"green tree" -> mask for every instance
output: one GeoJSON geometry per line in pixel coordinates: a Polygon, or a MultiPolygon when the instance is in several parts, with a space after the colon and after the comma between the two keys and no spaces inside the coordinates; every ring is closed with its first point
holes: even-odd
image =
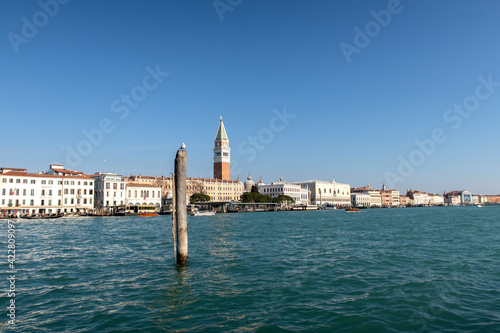
{"type": "Polygon", "coordinates": [[[241,197],[241,201],[245,203],[268,203],[273,202],[272,198],[270,196],[259,194],[261,193],[248,192],[244,192],[241,197]]]}
{"type": "Polygon", "coordinates": [[[210,199],[211,199],[209,195],[201,193],[194,193],[190,198],[190,203],[205,202],[210,201],[210,199]]]}
{"type": "Polygon", "coordinates": [[[295,200],[291,197],[287,195],[280,195],[274,198],[273,197],[273,202],[281,204],[285,203],[286,204],[291,204],[295,203],[295,200]]]}

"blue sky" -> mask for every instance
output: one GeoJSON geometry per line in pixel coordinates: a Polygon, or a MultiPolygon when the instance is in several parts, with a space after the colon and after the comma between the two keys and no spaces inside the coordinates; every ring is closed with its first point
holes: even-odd
{"type": "Polygon", "coordinates": [[[230,141],[234,177],[251,175],[268,183],[282,177],[289,181],[313,179],[334,180],[361,187],[367,183],[379,189],[384,182],[401,191],[412,188],[436,193],[467,188],[475,193],[500,194],[500,111],[500,45],[498,41],[500,2],[490,0],[480,1],[312,1],[219,0],[216,11],[213,1],[72,1],[54,6],[55,0],[32,1],[2,1],[0,14],[1,58],[0,66],[1,166],[24,167],[33,172],[46,169],[53,162],[89,173],[97,171],[158,175],[171,173],[176,150],[185,141],[189,155],[188,174],[194,177],[211,177],[213,140],[222,114],[230,141]],[[466,103],[471,111],[457,112],[454,106],[466,103]],[[346,45],[358,51],[346,55],[341,46],[346,45]],[[93,132],[93,142],[83,134],[93,132]],[[432,134],[436,129],[439,133],[437,142],[432,134]],[[275,116],[287,114],[284,121],[275,116]],[[414,141],[428,143],[419,147],[414,141]]]}

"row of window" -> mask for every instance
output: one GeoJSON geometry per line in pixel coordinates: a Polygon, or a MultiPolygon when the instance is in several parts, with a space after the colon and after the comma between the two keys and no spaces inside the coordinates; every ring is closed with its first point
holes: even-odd
{"type": "MultiPolygon", "coordinates": [[[[44,185],[48,184],[50,185],[54,184],[54,180],[41,180],[41,184],[44,185]]],[[[6,179],[8,178],[2,178],[2,183],[14,183],[14,179],[12,178],[6,179]]],[[[64,181],[64,185],[75,185],[75,181],[64,181]]],[[[85,186],[93,186],[93,183],[91,182],[84,181],[83,184],[85,186]]],[[[28,183],[28,179],[22,179],[22,184],[26,184],[28,183]]],[[[58,179],[57,184],[59,185],[63,185],[63,181],[58,179]]],[[[19,184],[21,183],[21,179],[15,179],[15,183],[19,184]]],[[[30,183],[31,184],[36,184],[36,180],[32,179],[31,178],[30,183]]],[[[76,183],[77,185],[81,185],[82,181],[77,181],[76,183]]]]}
{"type": "MultiPolygon", "coordinates": [[[[327,189],[325,187],[323,190],[323,193],[327,193],[327,189]]],[[[340,189],[337,189],[336,194],[340,194],[340,189]]],[[[318,193],[321,194],[321,189],[318,189],[318,193]]],[[[329,193],[331,194],[332,193],[332,189],[329,189],[329,193]]],[[[342,195],[345,195],[345,193],[346,192],[342,191],[342,195]]],[[[334,189],[334,193],[335,195],[335,191],[334,189]]]]}
{"type": "MultiPolygon", "coordinates": [[[[155,198],[155,191],[142,191],[134,190],[134,198],[146,198],[150,197],[155,198]]],[[[97,197],[103,197],[104,193],[104,191],[97,191],[96,193],[97,197]]],[[[132,191],[128,189],[128,198],[132,198],[132,191]]],[[[161,198],[161,191],[157,191],[157,198],[161,198]]],[[[117,197],[117,193],[116,191],[112,193],[114,197],[117,197]]],[[[109,191],[106,191],[106,197],[109,197],[109,191]]],[[[123,197],[123,192],[120,191],[120,197],[123,197]]]]}
{"type": "MultiPolygon", "coordinates": [[[[113,183],[113,189],[116,190],[118,189],[118,183],[113,183]]],[[[110,184],[112,184],[107,182],[105,183],[106,189],[110,189],[110,184]]],[[[120,184],[120,189],[123,190],[125,189],[125,184],[123,183],[120,184]]]]}
{"type": "MultiPolygon", "coordinates": [[[[47,190],[43,189],[41,191],[41,196],[51,196],[54,194],[53,193],[52,189],[47,190]]],[[[20,189],[9,189],[8,194],[11,195],[15,195],[19,196],[20,194],[20,189]]],[[[76,191],[74,190],[76,189],[64,189],[64,194],[67,195],[69,194],[74,195],[76,191]]],[[[93,195],[93,190],[89,188],[88,192],[87,189],[83,189],[83,195],[87,195],[87,192],[89,195],[93,195]]],[[[7,195],[7,191],[4,187],[1,191],[2,195],[7,195]]],[[[34,196],[35,194],[35,190],[31,188],[30,192],[30,196],[34,196]]],[[[27,195],[27,189],[22,189],[22,195],[25,196],[27,195]]],[[[58,190],[58,196],[62,196],[62,190],[58,190]]],[[[77,194],[80,195],[82,194],[82,190],[78,190],[77,194]]]]}
{"type": "Polygon", "coordinates": [[[262,189],[266,193],[287,192],[287,193],[296,192],[300,192],[300,189],[290,188],[266,188],[268,187],[262,189]]]}
{"type": "MultiPolygon", "coordinates": [[[[12,201],[14,200],[10,199],[8,201],[8,206],[21,206],[19,205],[25,206],[27,201],[28,200],[18,200],[12,201]]],[[[90,197],[89,199],[85,198],[83,200],[79,199],[76,199],[76,204],[79,205],[83,203],[84,205],[88,204],[92,204],[92,200],[90,197]]],[[[40,201],[40,206],[45,206],[45,202],[47,202],[47,206],[52,206],[53,201],[50,199],[46,201],[43,199],[41,200],[40,201]]],[[[74,205],[75,203],[75,199],[71,198],[69,201],[67,198],[63,200],[65,205],[69,204],[74,205]]],[[[29,206],[34,206],[34,201],[33,199],[29,201],[29,206]]],[[[60,200],[57,200],[57,206],[61,206],[62,200],[58,199],[60,200]]],[[[4,205],[6,204],[6,200],[4,199],[3,198],[1,202],[3,206],[4,205]]]]}

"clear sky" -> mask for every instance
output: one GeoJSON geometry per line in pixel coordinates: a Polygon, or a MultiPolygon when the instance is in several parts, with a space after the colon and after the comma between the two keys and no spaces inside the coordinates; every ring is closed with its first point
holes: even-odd
{"type": "Polygon", "coordinates": [[[95,171],[158,175],[171,173],[176,150],[185,142],[189,155],[188,174],[193,177],[212,177],[212,144],[222,115],[230,141],[233,178],[251,176],[269,183],[281,177],[288,181],[319,179],[350,183],[354,187],[368,184],[379,189],[383,183],[402,191],[412,188],[436,193],[464,189],[480,194],[500,194],[500,42],[500,2],[494,0],[474,1],[451,0],[315,1],[287,0],[148,1],[45,0],[39,1],[2,1],[0,15],[1,54],[0,71],[1,166],[26,168],[31,172],[46,170],[52,162],[91,174],[95,171]]]}

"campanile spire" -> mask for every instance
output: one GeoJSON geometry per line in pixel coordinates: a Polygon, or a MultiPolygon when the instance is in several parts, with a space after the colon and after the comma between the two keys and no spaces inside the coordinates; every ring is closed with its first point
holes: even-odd
{"type": "Polygon", "coordinates": [[[220,122],[214,143],[214,179],[230,180],[230,154],[229,141],[224,125],[221,115],[220,122]]]}

